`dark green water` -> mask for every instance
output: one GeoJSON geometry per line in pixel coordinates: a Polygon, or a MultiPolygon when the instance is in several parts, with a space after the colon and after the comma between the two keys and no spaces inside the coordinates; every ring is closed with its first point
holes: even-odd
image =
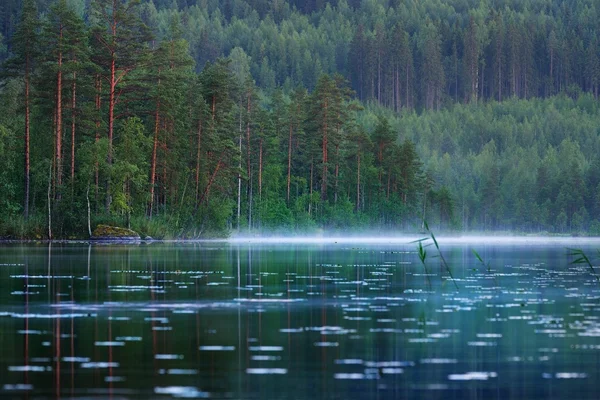
{"type": "Polygon", "coordinates": [[[384,399],[399,398],[482,399],[596,399],[600,388],[600,286],[587,267],[570,265],[564,244],[532,245],[442,244],[442,250],[457,280],[458,292],[429,246],[427,264],[430,277],[425,276],[413,244],[294,244],[156,243],[148,245],[0,244],[0,398],[56,398],[144,398],[384,399]],[[492,267],[489,273],[470,251],[473,246],[492,267]]]}

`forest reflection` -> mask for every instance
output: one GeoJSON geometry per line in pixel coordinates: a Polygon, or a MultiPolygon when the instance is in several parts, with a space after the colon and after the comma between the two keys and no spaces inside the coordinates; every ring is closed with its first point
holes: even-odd
{"type": "Polygon", "coordinates": [[[483,258],[492,261],[492,274],[481,268],[466,245],[447,246],[444,250],[461,290],[455,289],[439,262],[430,261],[429,275],[422,269],[413,245],[282,245],[190,243],[186,244],[120,245],[57,244],[41,245],[8,245],[0,247],[0,369],[4,371],[1,392],[7,396],[68,398],[86,396],[125,398],[147,396],[179,398],[292,396],[326,398],[342,395],[350,398],[409,397],[436,393],[477,398],[539,398],[573,392],[580,398],[593,398],[599,379],[596,366],[599,348],[594,342],[598,330],[598,290],[593,277],[582,268],[570,265],[565,252],[554,246],[488,246],[478,249],[483,258]]]}

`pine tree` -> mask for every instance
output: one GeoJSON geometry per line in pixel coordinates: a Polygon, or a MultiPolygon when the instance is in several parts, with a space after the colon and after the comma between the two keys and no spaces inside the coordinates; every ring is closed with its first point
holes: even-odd
{"type": "Polygon", "coordinates": [[[3,67],[7,71],[9,76],[18,76],[23,78],[24,84],[24,97],[23,99],[25,108],[24,117],[25,121],[24,126],[24,190],[23,213],[26,220],[29,216],[30,196],[30,148],[31,126],[31,84],[36,58],[38,54],[38,47],[39,43],[38,36],[38,22],[37,11],[34,0],[24,0],[19,23],[12,38],[12,47],[13,57],[6,61],[3,67]]]}
{"type": "MultiPolygon", "coordinates": [[[[147,78],[151,87],[149,93],[154,105],[152,112],[153,116],[153,137],[152,154],[150,162],[149,187],[149,202],[147,208],[147,214],[150,219],[155,212],[157,169],[159,158],[158,150],[163,150],[163,164],[167,164],[169,147],[175,147],[173,143],[169,143],[167,137],[173,137],[173,132],[165,132],[173,129],[176,124],[175,120],[178,110],[184,108],[183,104],[185,89],[185,85],[191,81],[191,76],[193,61],[190,56],[187,42],[181,38],[181,32],[178,19],[177,21],[171,21],[170,32],[170,37],[158,44],[157,48],[152,51],[152,58],[148,65],[150,74],[147,78]],[[161,140],[161,130],[165,137],[161,140]]],[[[168,183],[163,175],[163,192],[166,193],[168,183]]]]}
{"type": "MultiPolygon", "coordinates": [[[[231,98],[232,84],[232,79],[229,67],[229,59],[219,59],[213,64],[207,64],[200,75],[202,94],[209,107],[209,119],[203,138],[204,146],[207,150],[207,182],[203,192],[196,204],[196,211],[202,205],[209,202],[211,190],[217,179],[222,177],[226,181],[233,175],[237,176],[237,161],[239,157],[239,148],[234,141],[236,129],[233,114],[234,103],[231,98]]],[[[226,183],[225,188],[231,188],[226,183]]]]}
{"type": "Polygon", "coordinates": [[[304,126],[304,121],[306,117],[305,112],[307,96],[306,90],[302,88],[297,88],[292,95],[292,100],[289,106],[288,116],[289,134],[287,142],[287,181],[286,200],[289,206],[290,202],[290,191],[292,172],[294,148],[299,146],[303,134],[304,126]]]}
{"type": "Polygon", "coordinates": [[[335,147],[340,141],[341,127],[347,112],[347,103],[350,93],[347,87],[344,79],[339,76],[331,77],[326,74],[320,77],[315,90],[312,95],[312,126],[320,141],[322,166],[321,183],[321,200],[325,202],[328,198],[329,172],[329,147],[335,147]]]}
{"type": "Polygon", "coordinates": [[[493,56],[492,65],[494,88],[497,95],[497,101],[502,101],[505,71],[505,52],[504,37],[505,33],[502,14],[501,13],[497,13],[494,18],[493,22],[492,39],[492,48],[493,56]]]}
{"type": "Polygon", "coordinates": [[[53,88],[49,88],[48,92],[53,93],[54,101],[53,113],[55,122],[54,133],[54,175],[56,187],[56,198],[60,200],[63,181],[64,147],[64,121],[65,111],[64,100],[66,96],[63,92],[70,88],[71,96],[71,179],[73,183],[75,171],[75,142],[76,122],[75,117],[77,72],[89,66],[87,61],[88,57],[85,27],[82,20],[67,4],[66,0],[58,0],[51,8],[43,26],[41,38],[42,45],[45,50],[41,55],[40,60],[43,66],[43,71],[40,78],[41,82],[52,83],[53,88]]]}
{"type": "Polygon", "coordinates": [[[600,59],[599,55],[600,51],[597,35],[594,35],[587,47],[586,51],[585,74],[585,78],[587,89],[594,94],[594,98],[598,98],[599,87],[600,83],[600,59]]]}
{"type": "Polygon", "coordinates": [[[420,41],[421,59],[421,67],[423,91],[422,95],[427,109],[439,109],[441,105],[442,90],[445,85],[445,78],[441,55],[441,40],[436,26],[432,23],[428,22],[421,33],[420,41]]]}
{"type": "Polygon", "coordinates": [[[391,54],[390,59],[393,65],[393,94],[395,110],[399,111],[402,105],[408,108],[410,107],[410,98],[412,97],[413,63],[413,58],[409,35],[400,24],[397,24],[389,38],[389,46],[391,54]]]}
{"type": "Polygon", "coordinates": [[[378,120],[372,135],[372,140],[376,149],[376,156],[379,179],[379,184],[382,190],[383,188],[382,183],[382,179],[384,171],[384,159],[387,152],[385,151],[387,147],[395,141],[395,136],[390,126],[388,119],[382,116],[378,116],[378,120]]]}
{"type": "Polygon", "coordinates": [[[466,82],[465,99],[466,102],[472,101],[476,103],[478,94],[479,72],[479,63],[480,51],[478,37],[478,29],[473,16],[470,17],[468,28],[464,38],[464,52],[465,84],[466,82]]]}
{"type": "Polygon", "coordinates": [[[349,156],[356,159],[356,194],[355,211],[357,212],[361,211],[361,188],[363,185],[361,179],[364,166],[363,162],[364,156],[370,152],[372,143],[368,134],[361,128],[353,125],[349,137],[350,148],[349,149],[349,156]]]}
{"type": "MultiPolygon", "coordinates": [[[[108,85],[108,115],[107,120],[108,130],[107,134],[108,144],[107,165],[111,166],[113,162],[113,144],[116,116],[115,108],[119,103],[120,97],[124,90],[125,78],[134,71],[142,66],[147,56],[147,44],[151,38],[146,26],[142,22],[138,12],[139,0],[94,0],[92,4],[94,28],[92,28],[93,42],[92,46],[96,50],[92,60],[101,68],[103,77],[108,85]]],[[[111,202],[110,177],[106,181],[106,193],[105,210],[109,211],[111,202]]]]}

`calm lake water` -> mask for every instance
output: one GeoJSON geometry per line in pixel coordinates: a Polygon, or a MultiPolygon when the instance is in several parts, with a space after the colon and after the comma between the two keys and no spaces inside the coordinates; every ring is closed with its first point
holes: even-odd
{"type": "MultiPolygon", "coordinates": [[[[387,399],[398,398],[489,399],[596,399],[600,390],[600,285],[586,265],[572,265],[564,243],[522,244],[448,243],[439,244],[456,280],[458,291],[440,262],[434,246],[427,247],[427,275],[412,243],[253,244],[249,243],[158,243],[135,245],[44,244],[0,244],[0,398],[14,398],[136,398],[387,399]],[[473,247],[490,266],[489,271],[472,253],[473,247]]],[[[574,243],[596,257],[597,243],[574,243]]]]}

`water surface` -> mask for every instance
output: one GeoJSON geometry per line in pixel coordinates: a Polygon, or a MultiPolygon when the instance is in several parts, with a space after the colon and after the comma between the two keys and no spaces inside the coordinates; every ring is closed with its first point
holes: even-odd
{"type": "Polygon", "coordinates": [[[331,240],[327,243],[160,243],[133,245],[43,244],[0,244],[0,397],[5,398],[300,398],[346,399],[433,398],[529,399],[540,398],[596,399],[600,384],[600,286],[586,265],[571,265],[565,247],[575,245],[595,255],[595,244],[578,241],[573,243],[513,242],[441,242],[441,250],[456,279],[457,290],[433,247],[427,247],[426,271],[416,252],[416,245],[400,241],[367,243],[331,240]],[[490,267],[481,264],[471,252],[474,247],[490,267]]]}

